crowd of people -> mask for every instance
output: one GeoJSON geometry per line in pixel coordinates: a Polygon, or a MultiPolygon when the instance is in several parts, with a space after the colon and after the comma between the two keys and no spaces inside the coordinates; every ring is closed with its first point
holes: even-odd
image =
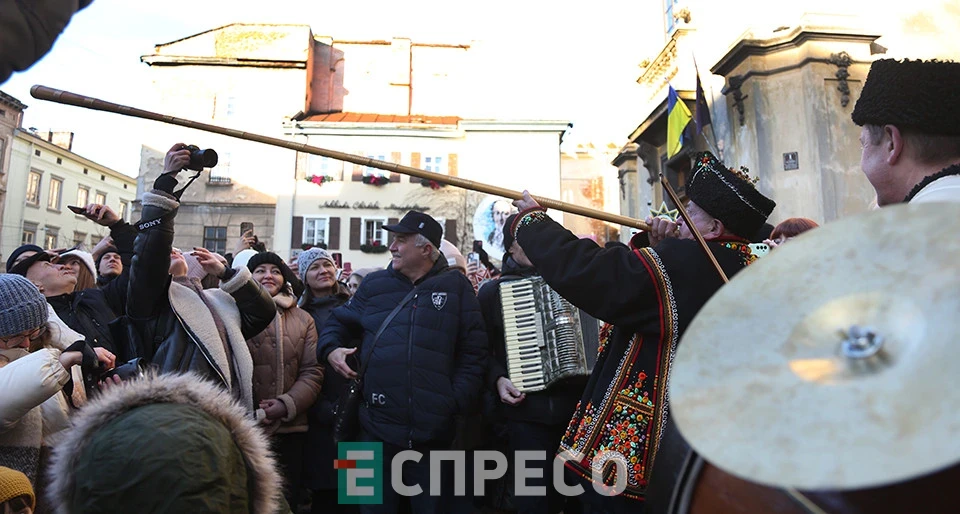
{"type": "MultiPolygon", "coordinates": [[[[650,229],[626,244],[599,245],[565,230],[526,192],[503,217],[498,233],[505,251],[500,269],[468,261],[443,237],[441,225],[428,214],[412,211],[392,226],[391,260],[385,268],[355,270],[346,278],[327,249],[310,248],[289,263],[243,236],[237,255],[221,256],[204,248],[178,249],[173,244],[180,194],[178,175],[191,158],[185,144],[175,144],[165,156],[163,173],[143,196],[141,220],[130,225],[106,205],[86,205],[83,215],[111,232],[90,254],[80,249],[55,251],[25,244],[11,254],[0,277],[0,441],[0,508],[5,512],[412,512],[631,513],[643,511],[660,439],[669,422],[667,385],[673,353],[686,327],[724,281],[693,236],[699,232],[723,273],[730,278],[758,259],[756,242],[775,248],[818,225],[810,218],[789,218],[773,228],[766,222],[776,206],[742,171],[729,168],[708,152],[697,154],[685,186],[689,221],[648,217],[650,229]],[[603,321],[596,363],[590,374],[567,378],[542,391],[525,392],[510,379],[501,291],[506,283],[536,276],[585,313],[603,321]],[[342,505],[338,493],[335,426],[345,411],[337,409],[355,379],[363,379],[357,431],[350,439],[383,444],[383,501],[375,505],[342,505]],[[452,467],[431,468],[430,453],[451,450],[543,451],[547,458],[528,461],[528,484],[547,491],[535,496],[511,494],[512,481],[455,496],[452,467]],[[583,495],[571,497],[556,489],[551,470],[555,454],[564,459],[565,483],[583,485],[583,495]],[[424,492],[406,499],[391,487],[395,473],[406,487],[420,486],[424,492]],[[390,466],[391,458],[411,448],[425,457],[390,466]],[[430,494],[432,477],[442,484],[439,495],[430,494]]],[[[949,84],[960,64],[883,61],[874,64],[852,117],[862,130],[863,169],[883,205],[904,201],[959,201],[960,138],[955,124],[932,112],[901,108],[904,96],[927,94],[912,81],[949,84]]]]}

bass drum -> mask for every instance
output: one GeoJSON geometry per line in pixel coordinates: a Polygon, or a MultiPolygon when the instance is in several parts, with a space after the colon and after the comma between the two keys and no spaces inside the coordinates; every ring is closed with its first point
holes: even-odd
{"type": "Polygon", "coordinates": [[[661,440],[647,492],[647,511],[654,514],[863,514],[912,513],[935,514],[960,513],[960,465],[928,475],[885,487],[843,491],[806,491],[790,493],[786,490],[757,484],[739,478],[723,471],[700,458],[683,439],[671,420],[667,425],[661,440]]]}

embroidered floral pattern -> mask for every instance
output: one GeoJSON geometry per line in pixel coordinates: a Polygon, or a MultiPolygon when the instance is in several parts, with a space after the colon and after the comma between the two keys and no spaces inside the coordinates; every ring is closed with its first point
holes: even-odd
{"type": "Polygon", "coordinates": [[[751,248],[748,243],[732,242],[722,242],[721,245],[738,253],[744,266],[748,266],[757,260],[758,256],[753,253],[751,248]]]}

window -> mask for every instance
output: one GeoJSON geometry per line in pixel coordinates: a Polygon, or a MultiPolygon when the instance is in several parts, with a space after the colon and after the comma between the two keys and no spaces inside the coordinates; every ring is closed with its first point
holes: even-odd
{"type": "Polygon", "coordinates": [[[383,245],[389,244],[388,237],[388,232],[382,228],[386,223],[386,219],[380,218],[363,218],[363,230],[361,233],[361,244],[373,244],[374,241],[378,241],[383,245]]]}
{"type": "Polygon", "coordinates": [[[28,204],[37,205],[39,204],[39,199],[41,179],[41,173],[34,171],[29,172],[26,196],[26,201],[28,204]]]}
{"type": "Polygon", "coordinates": [[[73,246],[79,247],[81,245],[85,244],[86,238],[86,233],[74,231],[73,246]]]}
{"type": "Polygon", "coordinates": [[[0,139],[0,170],[3,170],[3,163],[5,152],[5,146],[6,142],[4,139],[0,139]]]}
{"type": "Polygon", "coordinates": [[[106,193],[105,193],[98,191],[95,196],[94,203],[95,203],[99,205],[105,205],[106,203],[106,193]]]}
{"type": "Polygon", "coordinates": [[[127,219],[127,214],[129,209],[128,202],[121,200],[119,208],[118,215],[120,219],[126,221],[127,219]]]}
{"type": "Polygon", "coordinates": [[[57,164],[62,164],[62,158],[59,157],[58,156],[56,160],[57,164]]]}
{"type": "Polygon", "coordinates": [[[231,161],[231,152],[224,152],[218,155],[218,165],[209,169],[209,174],[208,183],[215,185],[229,185],[232,183],[230,175],[231,161]]]}
{"type": "Polygon", "coordinates": [[[675,10],[679,4],[679,0],[664,0],[664,11],[665,31],[668,38],[669,38],[676,27],[675,10]]]}
{"type": "Polygon", "coordinates": [[[83,168],[83,174],[86,175],[88,174],[88,168],[83,168]]]}
{"type": "Polygon", "coordinates": [[[105,175],[101,174],[100,179],[101,181],[105,181],[105,175]]]}
{"type": "Polygon", "coordinates": [[[337,180],[342,180],[343,162],[337,160],[322,156],[310,154],[308,157],[308,175],[325,176],[330,176],[337,180]]]}
{"type": "Polygon", "coordinates": [[[305,217],[304,220],[302,241],[303,243],[317,246],[322,244],[325,248],[328,244],[328,218],[324,217],[313,218],[305,217]]]}
{"type": "Polygon", "coordinates": [[[203,246],[209,251],[222,254],[226,253],[227,227],[204,227],[204,235],[203,246]]]}
{"type": "MultiPolygon", "coordinates": [[[[363,172],[363,176],[371,176],[388,177],[388,172],[377,168],[366,166],[363,172]]],[[[386,161],[385,155],[380,155],[367,155],[368,158],[381,161],[386,161]]]]}
{"type": "Polygon", "coordinates": [[[84,207],[89,203],[89,188],[81,186],[78,188],[77,199],[75,206],[84,207]]]}
{"type": "Polygon", "coordinates": [[[39,150],[35,150],[34,154],[38,157],[41,156],[41,151],[39,150]]]}
{"type": "Polygon", "coordinates": [[[57,242],[58,238],[58,228],[54,227],[47,226],[45,229],[44,245],[43,245],[45,249],[54,249],[58,248],[57,242]]]}
{"type": "Polygon", "coordinates": [[[90,242],[91,248],[94,247],[101,242],[104,236],[96,234],[91,234],[90,237],[90,242]]]}
{"type": "Polygon", "coordinates": [[[22,231],[21,240],[21,244],[35,244],[38,225],[33,223],[24,222],[22,231]]]}
{"type": "Polygon", "coordinates": [[[444,160],[441,156],[429,156],[424,158],[424,169],[427,171],[431,171],[437,173],[446,173],[446,168],[444,160]]]}
{"type": "Polygon", "coordinates": [[[56,210],[60,210],[61,193],[63,180],[56,178],[51,178],[49,185],[48,206],[47,204],[48,209],[56,210]]]}

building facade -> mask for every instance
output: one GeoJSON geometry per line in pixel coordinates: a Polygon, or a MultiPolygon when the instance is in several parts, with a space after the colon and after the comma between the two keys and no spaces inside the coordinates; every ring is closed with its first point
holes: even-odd
{"type": "MultiPolygon", "coordinates": [[[[151,69],[154,87],[153,109],[166,114],[274,137],[286,137],[283,122],[347,110],[396,114],[444,112],[453,94],[436,94],[454,79],[442,69],[461,59],[470,46],[455,44],[425,44],[398,37],[388,41],[337,41],[329,37],[316,37],[306,25],[232,24],[156,46],[154,52],[141,58],[151,69]]],[[[276,217],[276,207],[282,184],[293,180],[297,158],[293,151],[194,130],[152,123],[145,135],[137,190],[146,191],[162,171],[163,155],[173,143],[182,142],[216,150],[221,161],[184,193],[178,217],[175,245],[204,246],[217,252],[232,252],[242,222],[253,222],[257,236],[270,248],[284,248],[286,235],[275,241],[275,230],[288,235],[291,219],[276,217]]]]}
{"type": "MultiPolygon", "coordinates": [[[[277,231],[275,249],[286,259],[311,246],[323,246],[342,255],[342,259],[354,269],[388,264],[388,235],[381,226],[397,221],[407,210],[423,210],[438,220],[445,229],[444,237],[467,254],[477,239],[495,261],[502,256],[502,234],[496,230],[512,209],[509,200],[404,175],[309,154],[298,155],[296,177],[285,182],[286,191],[277,198],[277,227],[285,219],[293,219],[288,232],[277,231]]],[[[338,113],[311,117],[286,124],[287,135],[297,141],[322,148],[330,148],[362,156],[516,190],[529,189],[546,197],[559,198],[561,189],[560,140],[570,124],[564,121],[526,120],[471,120],[450,116],[412,116],[381,114],[338,113]]]]}
{"type": "Polygon", "coordinates": [[[136,179],[89,160],[71,151],[73,134],[68,132],[33,133],[29,131],[15,130],[6,187],[7,197],[18,201],[6,201],[3,210],[3,229],[0,233],[0,252],[5,257],[21,244],[32,243],[48,249],[66,248],[76,246],[91,248],[109,233],[108,229],[70,211],[68,205],[84,206],[90,203],[108,204],[124,219],[130,221],[132,205],[136,197],[136,179]]]}
{"type": "Polygon", "coordinates": [[[0,235],[5,231],[2,215],[6,204],[7,196],[6,192],[15,133],[22,125],[23,111],[27,106],[15,98],[0,91],[0,235]]]}
{"type": "Polygon", "coordinates": [[[662,171],[681,195],[694,151],[712,150],[730,167],[746,166],[763,192],[779,204],[770,219],[772,224],[789,217],[807,217],[823,223],[872,208],[876,195],[860,171],[859,128],[849,119],[870,65],[877,58],[956,58],[956,47],[943,43],[955,40],[958,21],[947,6],[933,1],[892,5],[881,13],[865,0],[853,0],[841,6],[834,3],[749,2],[735,10],[716,2],[663,0],[664,45],[645,63],[637,82],[643,86],[645,109],[616,160],[622,178],[637,170],[637,179],[628,178],[636,202],[624,201],[624,206],[641,214],[665,199],[657,178],[662,171]],[[696,113],[696,87],[698,70],[712,123],[700,134],[693,132],[677,156],[666,156],[667,86],[672,85],[691,111],[696,113]]]}
{"type": "MultiPolygon", "coordinates": [[[[590,143],[576,145],[561,152],[561,201],[602,211],[614,213],[620,212],[619,193],[617,169],[611,162],[618,153],[618,147],[612,143],[598,146],[590,143]]],[[[592,239],[602,245],[607,241],[618,240],[620,236],[620,226],[607,222],[570,213],[563,213],[563,225],[578,236],[592,239]]]]}

